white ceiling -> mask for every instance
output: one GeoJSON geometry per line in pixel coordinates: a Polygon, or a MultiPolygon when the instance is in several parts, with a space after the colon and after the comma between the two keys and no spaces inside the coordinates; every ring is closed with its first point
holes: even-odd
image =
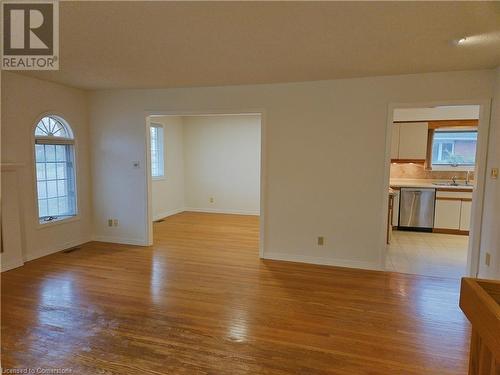
{"type": "Polygon", "coordinates": [[[24,72],[29,75],[86,89],[176,87],[285,82],[382,75],[491,68],[500,65],[500,2],[205,2],[60,2],[60,72],[24,72]],[[459,46],[451,42],[465,36],[480,35],[459,46]]]}

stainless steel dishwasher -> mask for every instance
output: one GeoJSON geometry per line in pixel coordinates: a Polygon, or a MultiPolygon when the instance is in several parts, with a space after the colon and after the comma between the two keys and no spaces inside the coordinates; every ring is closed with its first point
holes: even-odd
{"type": "Polygon", "coordinates": [[[398,229],[406,230],[425,231],[432,231],[434,223],[435,199],[435,189],[429,188],[401,188],[400,199],[400,211],[398,229]]]}

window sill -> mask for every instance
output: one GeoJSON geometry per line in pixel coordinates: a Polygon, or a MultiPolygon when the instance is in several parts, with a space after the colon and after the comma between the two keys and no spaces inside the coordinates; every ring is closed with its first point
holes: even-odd
{"type": "Polygon", "coordinates": [[[451,172],[458,171],[456,172],[465,171],[473,171],[475,170],[475,166],[458,166],[454,167],[450,165],[432,165],[432,171],[447,171],[451,172]]]}
{"type": "Polygon", "coordinates": [[[161,181],[166,180],[166,177],[164,176],[160,176],[162,177],[152,177],[152,181],[161,181]]]}
{"type": "Polygon", "coordinates": [[[80,216],[78,215],[76,216],[67,218],[59,219],[47,222],[42,223],[37,220],[36,229],[42,229],[59,225],[69,223],[75,222],[80,220],[80,216]]]}

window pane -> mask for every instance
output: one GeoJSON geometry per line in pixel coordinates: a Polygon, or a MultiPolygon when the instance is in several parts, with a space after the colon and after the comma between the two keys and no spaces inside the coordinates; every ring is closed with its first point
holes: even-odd
{"type": "Polygon", "coordinates": [[[55,161],[55,145],[45,145],[45,151],[46,161],[52,162],[55,161]]]}
{"type": "Polygon", "coordinates": [[[164,167],[163,169],[164,162],[163,157],[164,159],[163,145],[164,141],[163,136],[163,127],[159,126],[150,126],[151,140],[151,169],[152,177],[160,177],[164,175],[164,167]]]}
{"type": "Polygon", "coordinates": [[[47,198],[47,193],[46,182],[42,181],[43,182],[38,182],[37,184],[38,198],[47,198]]]}
{"type": "Polygon", "coordinates": [[[46,176],[47,180],[57,179],[56,170],[56,164],[54,163],[46,163],[45,167],[46,169],[46,176]]]}
{"type": "Polygon", "coordinates": [[[57,186],[58,196],[63,196],[68,195],[67,186],[66,180],[58,180],[57,182],[57,186]]]}
{"type": "Polygon", "coordinates": [[[57,137],[72,138],[72,136],[68,126],[64,124],[58,119],[50,116],[46,116],[39,121],[35,130],[35,136],[52,137],[57,137]]]}
{"type": "Polygon", "coordinates": [[[61,215],[67,215],[68,213],[68,197],[61,197],[59,198],[58,199],[58,214],[61,215]]]}
{"type": "Polygon", "coordinates": [[[35,147],[36,161],[39,162],[44,162],[45,160],[45,156],[44,145],[36,144],[35,147]]]}
{"type": "Polygon", "coordinates": [[[58,214],[58,198],[51,198],[47,200],[48,208],[48,215],[55,216],[59,215],[58,214]]]}
{"type": "Polygon", "coordinates": [[[47,197],[49,198],[53,198],[58,196],[57,191],[57,181],[47,181],[47,197]]]}
{"type": "Polygon", "coordinates": [[[48,215],[47,204],[47,200],[45,199],[40,199],[39,201],[38,199],[39,213],[39,217],[49,216],[48,215]]]}
{"type": "Polygon", "coordinates": [[[77,211],[76,197],[75,178],[73,164],[73,145],[69,143],[67,144],[49,144],[47,138],[52,136],[57,137],[71,137],[71,133],[56,119],[43,118],[39,124],[35,136],[39,135],[45,137],[42,139],[43,143],[35,144],[35,151],[37,183],[36,187],[38,198],[38,203],[40,222],[43,223],[51,222],[47,219],[50,215],[55,219],[76,215],[77,211]]]}
{"type": "Polygon", "coordinates": [[[66,146],[62,145],[56,145],[56,160],[59,161],[66,161],[66,146]]]}
{"type": "Polygon", "coordinates": [[[464,165],[475,165],[475,159],[477,139],[477,131],[436,131],[434,135],[432,151],[432,164],[437,165],[451,165],[455,166],[464,165]]]}
{"type": "Polygon", "coordinates": [[[57,163],[56,171],[57,173],[57,179],[62,179],[66,178],[66,163],[57,163]]]}
{"type": "Polygon", "coordinates": [[[45,167],[45,164],[43,163],[36,163],[36,167],[37,179],[38,181],[47,179],[46,178],[45,167]]]}
{"type": "Polygon", "coordinates": [[[154,147],[155,147],[156,143],[157,129],[157,127],[152,127],[150,128],[151,134],[151,146],[154,147]]]}

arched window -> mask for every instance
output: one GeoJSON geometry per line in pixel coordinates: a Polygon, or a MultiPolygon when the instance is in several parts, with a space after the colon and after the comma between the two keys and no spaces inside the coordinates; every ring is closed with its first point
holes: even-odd
{"type": "Polygon", "coordinates": [[[74,163],[75,158],[74,151],[74,138],[70,126],[61,118],[53,115],[43,117],[38,123],[34,131],[35,139],[36,183],[38,203],[38,217],[41,224],[69,218],[77,215],[75,172],[74,163]]]}

